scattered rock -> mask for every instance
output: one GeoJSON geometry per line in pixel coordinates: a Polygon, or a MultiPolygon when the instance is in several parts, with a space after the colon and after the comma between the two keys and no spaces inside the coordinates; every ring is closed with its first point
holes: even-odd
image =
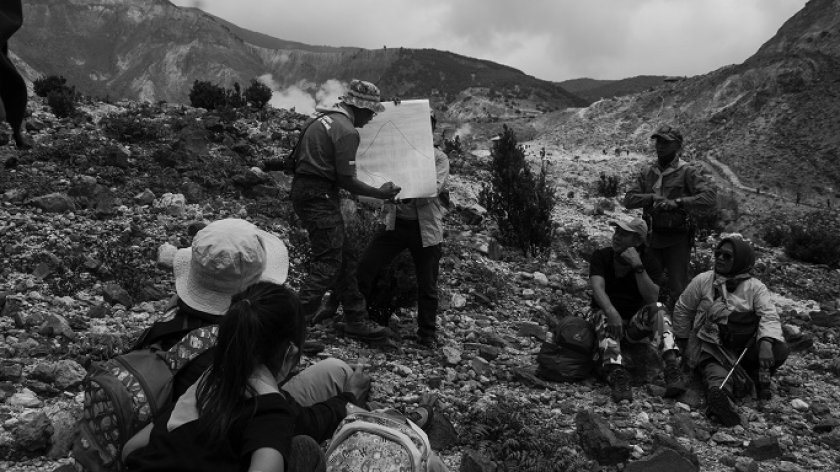
{"type": "Polygon", "coordinates": [[[438,451],[444,451],[456,446],[460,445],[461,441],[458,433],[454,426],[446,415],[438,409],[433,416],[432,425],[428,428],[427,433],[432,449],[438,451]]]}
{"type": "Polygon", "coordinates": [[[791,401],[791,406],[795,409],[799,411],[806,411],[810,408],[809,404],[802,400],[797,398],[791,401]]]}
{"type": "Polygon", "coordinates": [[[593,411],[579,410],[576,415],[575,422],[581,446],[588,456],[602,465],[611,466],[627,461],[632,450],[631,446],[625,441],[618,439],[604,419],[593,411]]]}
{"type": "Polygon", "coordinates": [[[62,336],[68,340],[72,340],[76,338],[76,334],[68,322],[63,316],[57,314],[47,313],[38,330],[39,333],[48,336],[62,336]]]}
{"type": "Polygon", "coordinates": [[[10,432],[13,438],[15,445],[15,450],[23,453],[23,457],[30,457],[39,455],[48,449],[54,429],[47,415],[41,412],[31,415],[23,415],[19,418],[20,422],[13,426],[10,432]]]}
{"type": "Polygon", "coordinates": [[[75,204],[72,198],[63,193],[52,193],[50,194],[33,198],[30,203],[48,213],[63,213],[69,211],[74,211],[76,208],[75,204]]]}
{"type": "Polygon", "coordinates": [[[697,472],[701,469],[690,461],[672,449],[666,448],[661,448],[647,458],[629,463],[624,469],[624,472],[673,472],[677,471],[684,472],[697,472]]]}
{"type": "Polygon", "coordinates": [[[154,193],[150,189],[146,188],[144,191],[134,196],[135,203],[143,206],[147,205],[151,205],[154,201],[156,197],[154,193]]]}
{"type": "Polygon", "coordinates": [[[29,377],[49,383],[62,390],[68,390],[81,385],[87,373],[83,367],[73,360],[61,360],[54,363],[47,362],[36,365],[29,377]]]}
{"type": "Polygon", "coordinates": [[[495,472],[497,469],[496,464],[478,452],[467,448],[462,454],[459,472],[495,472]]]}
{"type": "Polygon", "coordinates": [[[111,283],[103,285],[103,298],[107,303],[114,304],[120,304],[129,309],[133,304],[132,298],[128,292],[119,285],[111,283]]]}

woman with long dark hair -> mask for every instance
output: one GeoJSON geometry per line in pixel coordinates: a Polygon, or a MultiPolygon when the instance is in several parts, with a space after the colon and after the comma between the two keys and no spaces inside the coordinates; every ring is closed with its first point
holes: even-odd
{"type": "Polygon", "coordinates": [[[324,470],[323,455],[313,437],[298,435],[296,424],[300,408],[290,394],[280,388],[300,359],[300,348],[305,338],[305,323],[297,296],[285,286],[267,282],[258,282],[233,297],[228,312],[220,321],[217,345],[212,364],[204,374],[173,406],[166,410],[150,425],[127,443],[123,452],[128,471],[158,471],[169,470],[192,471],[305,471],[324,470]]]}

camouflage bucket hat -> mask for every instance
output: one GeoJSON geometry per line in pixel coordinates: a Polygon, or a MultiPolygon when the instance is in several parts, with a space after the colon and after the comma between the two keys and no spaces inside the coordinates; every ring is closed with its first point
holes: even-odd
{"type": "Polygon", "coordinates": [[[681,132],[676,128],[669,125],[662,125],[651,135],[651,139],[659,137],[668,141],[678,141],[679,143],[683,143],[683,136],[681,132]]]}
{"type": "Polygon", "coordinates": [[[380,91],[375,85],[369,82],[355,79],[351,81],[347,95],[340,97],[340,101],[361,108],[366,108],[380,114],[385,110],[384,106],[380,103],[380,91]]]}

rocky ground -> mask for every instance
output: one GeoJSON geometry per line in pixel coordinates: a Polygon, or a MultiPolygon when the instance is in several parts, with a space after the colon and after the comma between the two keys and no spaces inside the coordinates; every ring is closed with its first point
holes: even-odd
{"type": "MultiPolygon", "coordinates": [[[[328,348],[305,365],[330,356],[369,364],[374,380],[372,400],[404,408],[435,392],[440,412],[431,439],[452,470],[492,470],[488,458],[507,461],[503,470],[525,470],[538,448],[529,444],[550,438],[560,444],[570,470],[810,471],[840,469],[840,271],[789,260],[776,248],[759,247],[757,274],[776,294],[786,332],[797,349],[776,377],[774,400],[764,402],[742,401],[744,424],[725,429],[704,417],[703,395],[697,389],[676,400],[662,399],[662,375],[655,368],[635,370],[634,403],[616,405],[609,399],[609,387],[591,379],[579,384],[546,383],[532,375],[535,358],[554,315],[586,309],[587,255],[611,234],[607,222],[625,212],[615,199],[599,198],[594,190],[600,172],[628,174],[647,157],[639,154],[617,159],[529,141],[532,158],[543,144],[549,146],[551,171],[561,197],[555,216],[559,235],[550,256],[528,259],[498,245],[475,207],[484,158],[470,154],[453,160],[452,198],[456,206],[447,217],[447,240],[440,281],[442,306],[439,319],[445,345],[439,351],[424,350],[407,336],[414,331],[414,312],[406,310],[391,319],[392,328],[406,336],[399,350],[379,351],[339,336],[330,320],[311,330],[328,348]]],[[[52,471],[68,464],[72,426],[81,408],[81,382],[90,364],[124,350],[143,328],[156,320],[174,290],[171,269],[157,263],[161,246],[187,247],[198,223],[236,215],[281,236],[289,246],[293,261],[291,284],[300,282],[305,234],[294,226],[283,174],[266,174],[253,167],[286,146],[286,137],[303,118],[286,112],[255,113],[237,119],[178,106],[142,106],[130,103],[84,106],[80,119],[56,120],[45,106],[34,102],[28,130],[36,142],[36,151],[18,152],[13,147],[0,148],[0,470],[52,471]]],[[[697,269],[708,267],[713,239],[700,242],[694,262],[697,269]]],[[[645,352],[633,355],[637,367],[647,364],[645,352]]],[[[554,470],[543,465],[531,465],[531,470],[554,470]]]]}

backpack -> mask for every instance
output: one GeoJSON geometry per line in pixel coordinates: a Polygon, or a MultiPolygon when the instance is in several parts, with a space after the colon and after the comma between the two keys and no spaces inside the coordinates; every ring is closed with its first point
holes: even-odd
{"type": "Polygon", "coordinates": [[[538,368],[535,375],[545,380],[560,382],[574,382],[583,380],[589,376],[595,366],[597,338],[594,327],[591,322],[583,318],[575,316],[567,316],[560,319],[553,331],[553,342],[544,342],[537,357],[538,368]]]}
{"type": "Polygon", "coordinates": [[[426,472],[432,452],[426,433],[411,421],[400,416],[379,411],[351,413],[340,423],[331,441],[326,453],[327,463],[327,472],[343,472],[367,470],[377,470],[383,472],[426,472]]]}
{"type": "Polygon", "coordinates": [[[160,411],[172,401],[172,384],[175,374],[201,354],[215,345],[219,326],[209,326],[193,330],[168,350],[162,350],[155,347],[134,350],[93,366],[84,383],[83,415],[74,428],[73,454],[77,470],[90,472],[119,471],[123,468],[121,459],[122,447],[131,437],[153,421],[160,411]]]}

